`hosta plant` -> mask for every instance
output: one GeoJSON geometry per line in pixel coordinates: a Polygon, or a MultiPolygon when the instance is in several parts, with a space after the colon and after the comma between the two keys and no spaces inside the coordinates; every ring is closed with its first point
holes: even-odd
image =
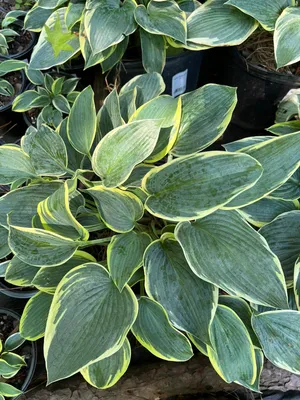
{"type": "MultiPolygon", "coordinates": [[[[135,55],[138,59],[141,53],[144,68],[148,72],[162,72],[166,61],[166,52],[169,47],[196,50],[208,48],[189,39],[189,20],[201,4],[196,0],[184,0],[144,1],[127,0],[123,2],[118,0],[110,1],[106,0],[101,2],[90,0],[75,1],[63,0],[55,0],[51,1],[39,0],[26,17],[25,25],[28,30],[41,31],[41,36],[32,56],[31,63],[31,69],[46,69],[55,65],[59,65],[78,54],[83,54],[86,68],[101,63],[103,73],[111,68],[122,59],[127,49],[135,48],[135,55]]],[[[249,17],[238,11],[248,28],[253,24],[249,17]]]]}
{"type": "MultiPolygon", "coordinates": [[[[182,362],[193,357],[192,343],[207,356],[220,376],[227,382],[236,382],[255,391],[259,391],[259,380],[264,354],[276,365],[300,374],[299,354],[300,312],[288,309],[287,284],[292,295],[294,283],[292,272],[300,254],[298,205],[295,201],[278,226],[271,217],[258,216],[262,232],[248,224],[250,212],[248,208],[269,199],[271,193],[284,186],[300,164],[300,133],[268,138],[260,143],[232,143],[230,151],[208,151],[208,147],[221,137],[229,122],[236,103],[236,90],[227,86],[209,85],[175,99],[162,94],[164,85],[160,76],[154,73],[136,77],[122,88],[120,92],[112,91],[96,116],[92,89],[88,87],[79,94],[68,116],[55,131],[44,125],[29,130],[21,141],[21,146],[4,145],[0,147],[0,184],[11,184],[12,190],[0,199],[1,244],[11,259],[5,265],[5,279],[11,283],[34,286],[40,291],[27,304],[20,322],[20,332],[25,339],[34,340],[45,336],[44,349],[49,383],[68,377],[78,372],[92,385],[103,389],[114,385],[126,371],[130,362],[131,346],[137,341],[160,359],[182,362]],[[286,241],[286,227],[294,224],[286,241]],[[283,245],[279,251],[274,242],[283,245]],[[285,257],[280,257],[285,245],[285,257]]],[[[295,285],[295,303],[299,296],[295,285]]]]}
{"type": "Polygon", "coordinates": [[[22,392],[9,383],[9,380],[16,376],[19,372],[26,364],[24,358],[14,352],[26,341],[21,337],[19,332],[11,334],[3,343],[0,339],[0,400],[4,400],[5,397],[9,398],[17,396],[21,394],[22,392]]]}
{"type": "Polygon", "coordinates": [[[24,16],[25,12],[20,10],[14,10],[6,14],[5,18],[1,21],[0,38],[0,54],[4,55],[8,55],[9,51],[9,42],[13,41],[16,36],[19,36],[19,33],[14,30],[14,24],[18,19],[18,17],[23,16],[24,16]]]}
{"type": "Polygon", "coordinates": [[[79,92],[75,91],[77,85],[79,80],[78,78],[62,76],[57,77],[47,73],[45,75],[39,71],[33,71],[27,68],[26,71],[28,77],[32,83],[32,89],[26,91],[15,98],[12,108],[14,112],[27,112],[38,109],[37,124],[45,123],[55,128],[62,122],[64,116],[68,115],[71,109],[71,105],[75,100],[79,92]]]}
{"type": "Polygon", "coordinates": [[[55,0],[51,1],[39,0],[26,17],[25,25],[28,30],[41,31],[41,35],[32,57],[31,67],[35,69],[46,69],[52,66],[61,64],[75,55],[81,52],[85,60],[86,68],[101,62],[103,71],[110,69],[122,58],[128,46],[137,45],[141,50],[144,68],[148,72],[161,72],[165,62],[167,46],[196,50],[203,50],[213,47],[238,45],[244,42],[259,27],[274,34],[275,56],[278,68],[298,62],[300,58],[300,33],[299,27],[300,14],[299,3],[295,0],[268,0],[263,2],[259,0],[210,0],[202,4],[198,1],[152,0],[148,2],[128,0],[122,3],[118,0],[97,2],[92,0],[81,1],[55,0]]]}

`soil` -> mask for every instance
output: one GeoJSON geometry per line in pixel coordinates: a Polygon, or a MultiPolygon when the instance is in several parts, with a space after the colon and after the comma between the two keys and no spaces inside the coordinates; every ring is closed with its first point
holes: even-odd
{"type": "Polygon", "coordinates": [[[15,97],[21,92],[22,86],[22,74],[18,71],[7,74],[2,78],[6,79],[9,83],[11,83],[15,90],[15,96],[6,96],[0,95],[0,111],[2,109],[1,108],[7,106],[7,105],[12,103],[15,97]]]}
{"type": "Polygon", "coordinates": [[[11,28],[17,32],[20,35],[15,37],[12,41],[8,43],[9,47],[9,54],[12,55],[20,54],[28,49],[32,41],[32,36],[30,32],[26,31],[21,27],[17,25],[12,25],[11,28]]]}
{"type": "Polygon", "coordinates": [[[25,113],[28,119],[32,126],[36,127],[37,119],[37,118],[41,111],[41,108],[34,108],[26,112],[25,113]]]}
{"type": "MultiPolygon", "coordinates": [[[[19,389],[21,389],[29,371],[32,360],[32,346],[30,342],[26,342],[18,349],[14,350],[15,353],[23,357],[26,361],[27,365],[22,368],[21,369],[16,376],[8,380],[3,380],[1,377],[0,381],[3,381],[12,385],[19,389]]],[[[3,342],[13,333],[17,332],[19,324],[18,320],[8,315],[0,314],[0,337],[3,342]]]]}
{"type": "Polygon", "coordinates": [[[8,13],[8,12],[16,9],[15,4],[15,0],[3,0],[1,1],[0,2],[0,12],[3,13],[8,13]]]}
{"type": "Polygon", "coordinates": [[[300,75],[300,63],[293,64],[279,69],[277,69],[276,64],[274,52],[273,34],[269,32],[262,30],[258,30],[258,31],[251,36],[251,37],[238,47],[238,49],[242,55],[250,64],[258,66],[268,71],[279,72],[283,74],[292,75],[300,75]]]}

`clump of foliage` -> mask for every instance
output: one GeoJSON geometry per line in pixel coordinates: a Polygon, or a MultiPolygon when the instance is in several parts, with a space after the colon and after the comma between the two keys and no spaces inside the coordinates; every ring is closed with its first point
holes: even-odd
{"type": "Polygon", "coordinates": [[[15,37],[20,35],[13,29],[14,24],[18,19],[18,17],[26,15],[25,14],[25,12],[20,10],[13,10],[15,11],[8,12],[5,17],[1,22],[0,37],[0,54],[4,55],[8,55],[9,53],[9,43],[14,40],[15,37]]]}
{"type": "Polygon", "coordinates": [[[249,138],[228,144],[225,151],[207,151],[208,147],[221,137],[229,122],[237,100],[235,88],[211,84],[176,98],[163,95],[164,85],[161,77],[155,73],[139,76],[127,83],[119,93],[112,91],[96,116],[92,89],[88,87],[78,95],[69,114],[54,131],[45,125],[30,129],[21,140],[21,146],[5,145],[0,147],[0,184],[12,184],[12,190],[0,199],[0,232],[2,239],[2,254],[14,255],[5,266],[5,279],[12,284],[35,287],[40,291],[27,304],[21,319],[20,332],[25,339],[32,340],[45,336],[44,352],[49,383],[66,378],[78,372],[93,386],[104,389],[114,385],[126,371],[130,362],[131,348],[128,338],[130,331],[146,349],[161,359],[182,362],[193,357],[192,343],[207,356],[220,376],[227,382],[236,382],[257,392],[264,355],[276,365],[300,374],[300,349],[298,335],[300,327],[299,297],[300,215],[297,188],[291,177],[299,169],[300,133],[249,138]]]}
{"type": "Polygon", "coordinates": [[[101,2],[90,0],[82,1],[38,0],[26,18],[26,27],[31,30],[42,32],[31,61],[31,68],[42,69],[61,64],[76,54],[82,52],[87,68],[100,62],[104,71],[109,70],[122,58],[128,46],[129,40],[139,38],[144,68],[148,72],[159,72],[163,70],[168,46],[198,51],[221,46],[234,46],[243,43],[259,26],[263,29],[274,33],[275,56],[278,68],[300,61],[300,32],[298,28],[300,20],[299,2],[295,0],[267,0],[263,2],[259,0],[208,0],[204,4],[191,0],[172,0],[141,2],[130,0],[122,2],[118,0],[101,2]],[[43,57],[46,52],[50,57],[43,57]]]}
{"type": "Polygon", "coordinates": [[[26,73],[33,85],[37,85],[31,90],[27,90],[15,98],[12,108],[14,112],[26,112],[37,108],[40,109],[37,120],[37,125],[45,123],[55,128],[62,122],[64,116],[69,114],[71,107],[71,105],[75,100],[79,92],[75,91],[79,78],[66,78],[66,76],[61,76],[57,78],[53,75],[46,73],[45,75],[39,71],[33,71],[27,68],[26,73]]]}
{"type": "Polygon", "coordinates": [[[7,382],[12,378],[18,374],[22,367],[27,366],[24,358],[14,352],[16,350],[26,341],[22,338],[19,332],[11,334],[3,343],[0,338],[0,399],[15,397],[23,393],[22,392],[7,382]]]}

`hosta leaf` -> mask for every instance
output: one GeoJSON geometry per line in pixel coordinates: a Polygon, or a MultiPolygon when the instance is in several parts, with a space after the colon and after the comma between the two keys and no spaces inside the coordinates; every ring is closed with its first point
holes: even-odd
{"type": "Polygon", "coordinates": [[[186,337],[172,326],[165,310],[159,303],[146,297],[141,297],[139,300],[139,310],[137,318],[132,328],[132,331],[138,341],[148,350],[156,356],[165,360],[172,361],[188,361],[193,355],[191,344],[186,337]]]}
{"type": "Polygon", "coordinates": [[[76,3],[70,2],[68,5],[65,17],[66,21],[66,24],[69,30],[71,30],[76,23],[79,22],[82,16],[85,6],[85,4],[83,3],[76,3]]]}
{"type": "Polygon", "coordinates": [[[26,90],[28,91],[24,92],[15,98],[14,102],[13,100],[12,110],[16,112],[24,112],[31,109],[34,102],[39,100],[41,96],[40,95],[37,91],[33,90],[26,90]]]}
{"type": "Polygon", "coordinates": [[[101,54],[108,52],[108,57],[104,59],[101,63],[102,72],[103,74],[108,71],[112,69],[116,64],[118,64],[123,57],[127,49],[129,41],[129,37],[127,35],[121,42],[116,45],[112,46],[106,50],[102,53],[101,54]]]}
{"type": "Polygon", "coordinates": [[[14,225],[27,227],[31,227],[33,217],[36,213],[38,203],[49,196],[61,186],[61,182],[54,182],[56,181],[47,183],[30,185],[9,192],[0,198],[0,224],[7,227],[7,215],[10,214],[10,223],[14,225]],[[23,207],[19,207],[21,203],[23,207]]]}
{"type": "Polygon", "coordinates": [[[11,385],[6,383],[0,382],[0,392],[3,396],[8,397],[15,397],[23,393],[22,392],[21,390],[17,389],[11,385]]]}
{"type": "MultiPolygon", "coordinates": [[[[7,261],[1,262],[0,265],[0,277],[3,278],[5,277],[5,274],[8,267],[10,261],[9,260],[7,261]]],[[[1,342],[0,344],[0,349],[1,347],[1,342]]]]}
{"type": "Polygon", "coordinates": [[[128,282],[128,285],[131,287],[137,284],[138,282],[143,281],[144,281],[144,272],[142,268],[140,269],[138,269],[132,276],[128,282]]]}
{"type": "Polygon", "coordinates": [[[48,382],[53,382],[70,376],[92,363],[108,357],[118,351],[124,343],[126,336],[137,316],[138,307],[136,297],[128,286],[120,293],[114,284],[105,268],[98,264],[89,263],[75,268],[68,273],[59,284],[52,303],[46,329],[44,350],[48,375],[48,382]],[[69,326],[73,327],[66,337],[65,333],[69,326]]]}
{"type": "Polygon", "coordinates": [[[210,145],[222,135],[230,122],[232,114],[237,102],[236,89],[230,87],[212,84],[210,84],[182,96],[182,116],[177,140],[175,146],[171,152],[177,156],[188,155],[204,149],[210,145]]]}
{"type": "Polygon", "coordinates": [[[19,367],[12,366],[10,365],[1,357],[0,362],[0,374],[1,376],[5,375],[9,375],[19,370],[19,367]]]}
{"type": "Polygon", "coordinates": [[[155,168],[148,173],[143,180],[143,188],[149,195],[145,205],[146,209],[156,216],[174,221],[180,221],[194,219],[203,217],[213,212],[228,202],[240,193],[253,186],[261,175],[261,168],[257,161],[252,158],[241,154],[218,152],[213,151],[179,158],[164,166],[155,168]],[[223,177],[226,170],[226,179],[223,177]]]}
{"type": "Polygon", "coordinates": [[[62,7],[51,14],[44,25],[40,36],[38,42],[33,51],[30,62],[30,68],[35,69],[48,69],[54,66],[63,64],[65,62],[78,52],[80,48],[78,36],[73,32],[68,30],[65,20],[66,7],[62,7]]]}
{"type": "Polygon", "coordinates": [[[8,266],[5,276],[5,280],[9,283],[13,285],[21,287],[25,287],[32,286],[32,281],[35,276],[39,270],[38,268],[31,265],[25,263],[16,257],[13,257],[8,266]]]}
{"type": "Polygon", "coordinates": [[[267,130],[267,131],[272,133],[272,134],[280,136],[283,135],[298,132],[300,131],[300,121],[298,120],[294,120],[296,121],[292,121],[284,122],[273,125],[265,130],[267,130]]]}
{"type": "Polygon", "coordinates": [[[126,338],[121,348],[115,353],[109,357],[102,360],[96,362],[80,370],[81,374],[88,383],[95,387],[99,389],[106,389],[115,385],[124,374],[127,370],[130,362],[131,354],[131,349],[130,344],[127,338],[126,338]]]}
{"type": "Polygon", "coordinates": [[[2,359],[7,362],[10,366],[17,367],[26,366],[26,362],[25,362],[24,358],[17,354],[10,352],[9,353],[5,353],[1,355],[1,359],[2,359]]]}
{"type": "Polygon", "coordinates": [[[8,239],[9,233],[8,229],[1,226],[0,227],[0,259],[2,259],[4,258],[11,253],[11,250],[8,244],[8,239]]]}
{"type": "Polygon", "coordinates": [[[175,235],[182,247],[186,258],[193,272],[202,279],[214,284],[230,294],[242,297],[254,303],[273,307],[284,308],[287,304],[287,298],[283,272],[279,260],[270,250],[263,237],[250,227],[236,211],[218,211],[213,214],[197,221],[180,223],[176,228],[175,235]]]}
{"type": "Polygon", "coordinates": [[[137,99],[136,103],[137,109],[143,104],[160,95],[165,91],[165,86],[164,81],[161,75],[157,73],[150,73],[152,74],[137,75],[122,87],[120,91],[120,96],[137,87],[137,99]]]}
{"type": "Polygon", "coordinates": [[[172,148],[176,140],[181,118],[181,98],[174,99],[172,96],[164,95],[151,100],[139,108],[131,117],[130,122],[150,119],[154,119],[158,120],[161,128],[156,145],[152,152],[147,159],[146,162],[155,162],[163,158],[172,148]]]}
{"type": "Polygon", "coordinates": [[[47,293],[39,292],[28,301],[23,311],[22,316],[20,322],[20,332],[22,336],[28,340],[34,341],[44,336],[48,316],[50,308],[53,298],[53,296],[47,293]]]}
{"type": "Polygon", "coordinates": [[[21,70],[25,68],[27,66],[27,62],[19,60],[9,59],[2,61],[0,65],[0,76],[3,76],[10,72],[15,71],[21,70]]]}
{"type": "Polygon", "coordinates": [[[263,167],[263,173],[256,185],[240,194],[233,200],[227,204],[225,208],[234,208],[246,206],[266,196],[276,189],[288,180],[300,165],[300,161],[299,157],[300,151],[300,132],[297,133],[281,136],[256,145],[245,148],[241,152],[249,155],[256,159],[263,167]]]}
{"type": "Polygon", "coordinates": [[[36,175],[35,171],[30,161],[30,159],[19,147],[11,145],[2,145],[0,148],[0,184],[8,184],[20,179],[27,179],[34,178],[36,175]]]}
{"type": "Polygon", "coordinates": [[[55,8],[60,6],[65,3],[66,3],[66,0],[38,0],[38,6],[43,8],[50,9],[55,9],[55,8]]]}
{"type": "Polygon", "coordinates": [[[278,216],[275,220],[261,228],[259,232],[266,240],[271,249],[278,257],[281,263],[286,279],[287,285],[291,286],[293,282],[294,266],[296,261],[300,254],[300,238],[299,234],[300,230],[300,211],[291,211],[278,216]]]}
{"type": "Polygon", "coordinates": [[[62,139],[59,135],[46,125],[42,125],[37,131],[24,136],[22,139],[22,148],[29,156],[32,164],[39,175],[59,176],[66,174],[67,160],[67,154],[66,147],[62,139]]]}
{"type": "Polygon", "coordinates": [[[135,18],[139,26],[151,34],[168,36],[182,43],[186,43],[187,30],[186,23],[186,18],[185,14],[176,3],[169,0],[158,1],[150,0],[146,8],[142,3],[135,9],[135,18]]]}
{"type": "Polygon", "coordinates": [[[93,256],[88,253],[81,251],[76,251],[73,257],[63,264],[58,266],[50,267],[43,267],[39,269],[32,282],[32,284],[40,290],[40,291],[45,292],[50,294],[54,294],[57,286],[66,274],[75,267],[90,262],[96,262],[96,260],[93,256]]]}
{"type": "Polygon", "coordinates": [[[102,221],[98,213],[82,213],[76,217],[77,221],[86,229],[90,232],[94,232],[106,229],[106,226],[102,221]]]}
{"type": "Polygon", "coordinates": [[[136,110],[137,89],[138,88],[133,88],[135,89],[130,90],[119,96],[120,108],[121,116],[123,120],[127,123],[128,121],[135,112],[136,110]]]}
{"type": "Polygon", "coordinates": [[[276,23],[274,35],[275,57],[278,68],[298,62],[300,59],[299,51],[300,52],[299,36],[299,32],[298,28],[300,20],[300,9],[296,7],[287,7],[281,14],[277,20],[276,23]]]}
{"type": "Polygon", "coordinates": [[[284,8],[295,5],[295,0],[265,0],[263,3],[259,0],[253,0],[250,2],[247,0],[230,0],[225,3],[227,5],[236,7],[244,13],[249,15],[258,21],[262,26],[265,30],[272,31],[275,29],[275,24],[278,18],[284,9],[284,8]]]}
{"type": "Polygon", "coordinates": [[[253,145],[262,143],[274,138],[274,136],[255,136],[251,137],[248,137],[232,142],[222,145],[225,149],[226,151],[233,152],[241,150],[253,145]]]}
{"type": "Polygon", "coordinates": [[[281,186],[271,193],[272,197],[287,200],[296,200],[300,198],[300,168],[298,168],[292,176],[281,186]]]}
{"type": "Polygon", "coordinates": [[[144,69],[148,73],[156,72],[158,73],[162,73],[166,62],[166,51],[165,40],[163,36],[151,34],[140,27],[139,32],[140,32],[140,36],[142,55],[142,61],[144,69]]]}
{"type": "Polygon", "coordinates": [[[143,256],[147,247],[151,242],[150,236],[144,233],[137,233],[132,231],[121,235],[114,236],[108,247],[107,252],[108,268],[111,276],[114,282],[119,289],[121,291],[128,282],[136,270],[137,270],[142,266],[143,256]]]}
{"type": "Polygon", "coordinates": [[[129,192],[118,189],[111,189],[100,186],[96,186],[87,190],[87,191],[94,199],[100,215],[105,224],[111,229],[116,232],[123,233],[131,231],[134,227],[136,222],[143,216],[143,205],[137,196],[129,192]]]}
{"type": "Polygon", "coordinates": [[[105,99],[103,104],[99,112],[97,117],[98,127],[101,137],[104,137],[108,133],[114,129],[120,126],[124,123],[122,119],[120,107],[119,97],[115,88],[105,99]]]}
{"type": "Polygon", "coordinates": [[[83,160],[85,156],[81,153],[78,152],[71,144],[68,137],[67,130],[68,118],[65,118],[58,127],[57,130],[64,142],[67,150],[68,162],[68,166],[71,170],[76,171],[77,169],[81,169],[82,167],[83,160]]]}
{"type": "Polygon", "coordinates": [[[144,177],[154,166],[150,164],[138,164],[133,170],[131,174],[124,184],[122,186],[126,188],[140,188],[142,184],[142,180],[144,177]]]}
{"type": "Polygon", "coordinates": [[[78,152],[86,155],[90,155],[90,150],[95,137],[96,131],[96,113],[94,99],[93,89],[89,86],[78,95],[73,105],[68,119],[67,126],[67,132],[69,140],[72,145],[78,152]],[[85,118],[88,114],[89,118],[85,118]]]}
{"type": "Polygon", "coordinates": [[[252,320],[253,327],[260,341],[265,355],[272,363],[278,367],[289,371],[298,374],[300,373],[300,353],[299,340],[300,318],[300,312],[296,311],[271,311],[256,315],[253,315],[252,320]]]}
{"type": "Polygon", "coordinates": [[[166,310],[173,325],[197,337],[207,344],[210,344],[209,333],[209,327],[216,311],[218,300],[218,289],[214,286],[196,277],[190,268],[185,258],[179,243],[166,233],[161,239],[154,242],[147,248],[144,259],[145,279],[145,287],[148,295],[152,298],[160,303],[166,310]]]}
{"type": "Polygon", "coordinates": [[[298,201],[288,201],[277,199],[270,197],[266,197],[248,206],[239,209],[240,214],[250,223],[255,226],[260,228],[273,220],[278,216],[283,213],[300,209],[298,201]]]}
{"type": "Polygon", "coordinates": [[[188,334],[188,337],[192,343],[200,352],[206,356],[208,356],[207,349],[207,345],[198,338],[190,334],[188,334]]]}
{"type": "Polygon", "coordinates": [[[10,226],[9,241],[9,245],[12,251],[18,258],[24,262],[34,266],[53,266],[60,265],[64,263],[73,256],[79,245],[78,243],[56,234],[39,229],[10,226]]]}
{"type": "Polygon", "coordinates": [[[221,305],[217,309],[216,314],[211,326],[210,333],[212,347],[207,347],[209,359],[217,373],[228,383],[235,382],[242,384],[245,382],[247,385],[251,385],[255,382],[257,371],[255,353],[250,337],[243,323],[236,313],[229,308],[221,305]]]}
{"type": "Polygon", "coordinates": [[[67,114],[69,114],[70,110],[70,106],[68,101],[63,95],[59,94],[53,98],[52,102],[56,109],[57,109],[61,112],[67,114]]]}
{"type": "Polygon", "coordinates": [[[300,308],[300,255],[299,257],[296,261],[294,269],[294,296],[296,305],[296,309],[299,310],[300,308]]]}
{"type": "Polygon", "coordinates": [[[22,337],[21,336],[19,332],[16,332],[8,337],[5,342],[4,346],[4,350],[8,352],[10,352],[17,349],[18,348],[25,342],[25,339],[22,337]]]}
{"type": "Polygon", "coordinates": [[[65,237],[76,240],[88,240],[89,236],[88,232],[74,217],[71,212],[69,202],[69,198],[71,190],[69,189],[70,181],[65,181],[63,185],[55,192],[46,199],[39,203],[37,210],[44,229],[58,234],[65,237]]]}
{"type": "Polygon", "coordinates": [[[227,307],[233,310],[242,321],[244,324],[251,338],[252,342],[254,346],[260,347],[260,344],[255,333],[254,332],[251,323],[252,313],[253,313],[249,305],[246,301],[239,297],[235,296],[221,295],[219,298],[219,304],[227,307]]]}
{"type": "Polygon", "coordinates": [[[236,8],[225,4],[227,0],[210,0],[195,10],[187,19],[187,37],[188,41],[197,44],[209,46],[228,46],[237,45],[243,43],[254,31],[257,28],[258,24],[253,18],[245,14],[236,8]]]}
{"type": "Polygon", "coordinates": [[[84,22],[86,29],[87,36],[91,46],[93,54],[99,53],[115,44],[119,43],[127,36],[133,33],[136,28],[136,24],[134,20],[134,11],[136,7],[136,3],[132,0],[126,0],[122,3],[115,1],[103,0],[103,1],[90,9],[86,11],[84,22]],[[102,29],[98,29],[100,25],[102,29]]]}
{"type": "Polygon", "coordinates": [[[104,185],[108,187],[115,187],[126,181],[135,166],[140,163],[152,153],[158,139],[160,128],[158,122],[151,120],[144,120],[130,123],[115,129],[105,136],[99,143],[94,152],[92,159],[92,163],[93,169],[97,175],[101,177],[104,185]]]}

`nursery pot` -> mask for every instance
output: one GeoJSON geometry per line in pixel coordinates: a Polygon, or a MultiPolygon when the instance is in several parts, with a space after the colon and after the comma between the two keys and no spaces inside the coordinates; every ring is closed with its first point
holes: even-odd
{"type": "Polygon", "coordinates": [[[281,73],[266,70],[261,67],[251,64],[242,56],[236,48],[227,48],[227,61],[223,67],[220,78],[220,83],[231,86],[237,87],[238,101],[236,108],[233,114],[232,122],[241,128],[250,131],[261,131],[273,125],[278,104],[289,91],[291,88],[300,88],[300,76],[289,75],[281,73]]]}
{"type": "MultiPolygon", "coordinates": [[[[6,104],[0,107],[0,137],[4,137],[5,142],[6,140],[5,135],[9,133],[14,137],[21,137],[23,134],[24,122],[21,116],[16,113],[12,111],[12,105],[14,98],[18,95],[24,92],[26,84],[26,78],[24,73],[21,69],[21,71],[17,71],[6,75],[2,78],[6,78],[8,75],[15,74],[20,77],[20,84],[16,92],[16,95],[6,104]]],[[[8,58],[0,57],[0,62],[8,58]]]]}
{"type": "Polygon", "coordinates": [[[11,286],[8,285],[3,278],[0,278],[0,292],[7,296],[18,299],[28,299],[34,296],[38,292],[36,289],[28,287],[20,287],[11,285],[11,286]]]}
{"type": "MultiPolygon", "coordinates": [[[[37,42],[38,37],[36,33],[31,31],[27,31],[23,30],[24,33],[29,36],[28,42],[26,47],[21,51],[14,54],[9,53],[8,57],[12,59],[25,60],[29,60],[32,52],[33,48],[37,42]]],[[[14,26],[21,28],[23,28],[23,23],[20,21],[15,21],[12,26],[12,29],[14,29],[14,26]]]]}
{"type": "MultiPolygon", "coordinates": [[[[17,388],[24,392],[30,384],[33,378],[35,372],[37,360],[37,346],[35,342],[26,341],[16,352],[20,349],[21,354],[23,349],[23,354],[21,355],[26,355],[27,348],[30,353],[30,357],[28,359],[24,358],[28,365],[24,368],[25,370],[25,377],[22,384],[17,388]]],[[[20,319],[20,315],[9,309],[0,308],[0,318],[4,316],[7,317],[7,321],[14,326],[16,326],[20,319]]],[[[10,383],[14,383],[11,381],[7,381],[10,383]]],[[[21,372],[24,369],[22,368],[21,372]]],[[[1,326],[0,331],[1,333],[1,326]]]]}
{"type": "MultiPolygon", "coordinates": [[[[198,87],[198,80],[203,57],[203,51],[191,51],[187,50],[177,55],[167,57],[165,67],[162,74],[166,87],[165,93],[175,97],[186,92],[194,90],[198,87]]],[[[122,86],[137,75],[145,74],[146,73],[140,60],[129,60],[123,59],[120,68],[120,85],[122,86]]]]}

